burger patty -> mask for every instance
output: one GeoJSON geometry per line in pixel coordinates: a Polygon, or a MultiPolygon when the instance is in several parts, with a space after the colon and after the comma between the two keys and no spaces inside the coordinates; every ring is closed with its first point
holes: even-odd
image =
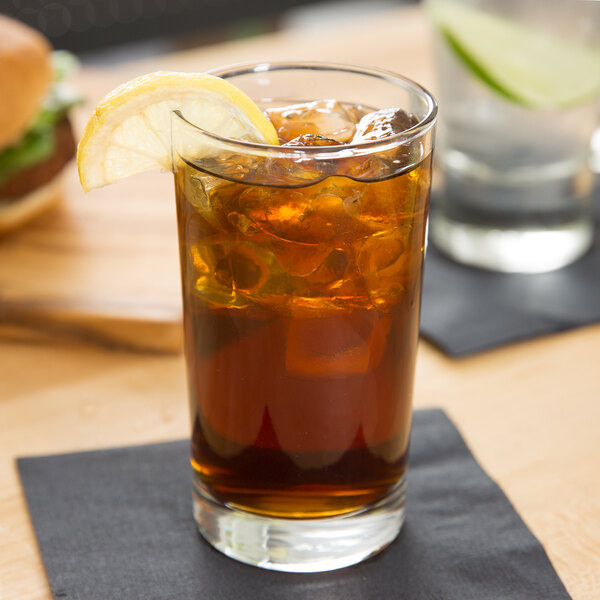
{"type": "Polygon", "coordinates": [[[73,158],[76,152],[76,144],[69,119],[65,117],[57,123],[54,132],[54,151],[49,157],[14,174],[0,185],[0,201],[18,198],[26,195],[50,181],[56,176],[69,160],[73,158]]]}

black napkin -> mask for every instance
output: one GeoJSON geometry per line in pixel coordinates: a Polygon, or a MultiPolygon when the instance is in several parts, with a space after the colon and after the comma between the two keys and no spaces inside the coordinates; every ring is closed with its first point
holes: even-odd
{"type": "Polygon", "coordinates": [[[600,321],[600,184],[598,194],[595,244],[583,258],[564,268],[544,274],[503,274],[465,266],[450,260],[429,244],[424,273],[421,326],[421,334],[452,357],[460,357],[514,342],[571,329],[600,321]]]}
{"type": "Polygon", "coordinates": [[[441,410],[416,411],[414,417],[408,485],[407,519],[398,539],[382,553],[360,565],[328,573],[291,574],[266,571],[235,562],[212,549],[196,532],[191,513],[191,478],[186,441],[64,455],[19,459],[18,465],[54,598],[64,600],[283,600],[563,600],[569,597],[543,550],[496,484],[481,470],[452,424],[441,410]]]}

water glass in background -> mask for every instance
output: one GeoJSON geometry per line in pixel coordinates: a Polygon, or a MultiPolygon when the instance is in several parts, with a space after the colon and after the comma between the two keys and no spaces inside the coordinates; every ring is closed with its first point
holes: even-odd
{"type": "Polygon", "coordinates": [[[440,122],[437,157],[442,183],[432,206],[431,233],[433,243],[457,261],[485,268],[509,272],[541,272],[556,269],[575,261],[589,249],[593,238],[592,190],[595,182],[590,167],[590,141],[597,122],[600,91],[600,2],[584,0],[427,0],[428,11],[434,26],[440,106],[440,122]]]}

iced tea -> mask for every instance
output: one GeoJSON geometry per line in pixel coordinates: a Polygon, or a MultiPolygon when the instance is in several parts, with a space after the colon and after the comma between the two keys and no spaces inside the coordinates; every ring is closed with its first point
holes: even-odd
{"type": "Polygon", "coordinates": [[[331,162],[317,153],[297,158],[244,157],[230,152],[210,159],[190,160],[175,174],[183,282],[185,341],[193,422],[192,459],[198,492],[231,507],[266,516],[299,519],[344,515],[382,499],[401,483],[406,469],[421,282],[431,167],[431,151],[415,160],[414,148],[400,144],[369,154],[343,156],[344,146],[378,140],[416,126],[416,117],[394,108],[372,112],[363,106],[324,100],[266,109],[285,148],[337,147],[340,151],[331,162]]]}

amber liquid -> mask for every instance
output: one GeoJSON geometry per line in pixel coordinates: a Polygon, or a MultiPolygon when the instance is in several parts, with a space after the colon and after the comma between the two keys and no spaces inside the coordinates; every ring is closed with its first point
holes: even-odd
{"type": "Polygon", "coordinates": [[[183,283],[185,343],[193,424],[192,462],[200,492],[230,505],[255,513],[292,518],[322,517],[348,513],[382,498],[398,484],[406,470],[427,206],[429,187],[429,163],[384,181],[360,182],[333,176],[313,185],[291,189],[229,182],[186,167],[175,174],[183,283]]]}

